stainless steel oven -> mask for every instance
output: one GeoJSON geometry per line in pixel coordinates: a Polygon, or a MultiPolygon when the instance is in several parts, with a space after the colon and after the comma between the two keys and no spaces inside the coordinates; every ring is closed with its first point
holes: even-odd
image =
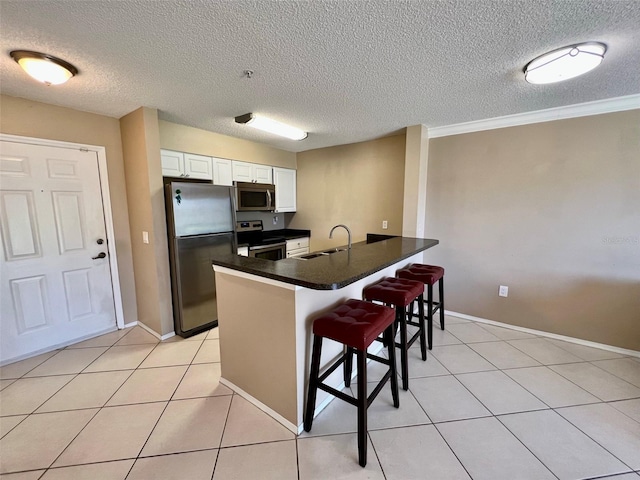
{"type": "Polygon", "coordinates": [[[249,246],[248,253],[249,257],[261,258],[271,260],[280,260],[286,258],[286,241],[281,243],[277,243],[265,245],[261,245],[249,246]]]}

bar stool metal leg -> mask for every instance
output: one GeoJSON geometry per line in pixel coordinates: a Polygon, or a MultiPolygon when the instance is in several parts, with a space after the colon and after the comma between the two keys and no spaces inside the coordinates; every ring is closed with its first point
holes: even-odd
{"type": "Polygon", "coordinates": [[[444,301],[444,284],[443,286],[444,279],[444,275],[439,281],[439,302],[440,318],[440,322],[441,330],[445,329],[444,323],[445,324],[444,301]]]}
{"type": "Polygon", "coordinates": [[[307,403],[304,421],[304,430],[308,432],[311,430],[313,420],[318,384],[319,372],[321,356],[322,338],[321,336],[314,335],[313,347],[312,352],[312,357],[309,381],[307,403]]]}
{"type": "Polygon", "coordinates": [[[422,319],[420,330],[420,339],[422,360],[426,362],[427,356],[427,346],[425,329],[424,320],[424,295],[422,294],[418,299],[419,319],[422,319]]]}
{"type": "Polygon", "coordinates": [[[433,285],[429,284],[427,286],[427,313],[426,311],[427,318],[428,340],[428,346],[429,350],[432,350],[433,336],[433,285]]]}
{"type": "Polygon", "coordinates": [[[357,387],[358,393],[357,404],[358,414],[357,412],[358,422],[358,446],[359,464],[365,468],[367,461],[367,405],[368,401],[367,396],[367,351],[357,350],[357,365],[358,383],[357,387]]]}

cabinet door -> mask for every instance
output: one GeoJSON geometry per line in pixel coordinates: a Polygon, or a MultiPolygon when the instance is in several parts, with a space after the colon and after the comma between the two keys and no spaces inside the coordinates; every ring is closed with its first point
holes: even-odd
{"type": "Polygon", "coordinates": [[[231,186],[233,185],[232,168],[232,164],[231,160],[225,159],[215,158],[215,156],[212,160],[213,172],[213,183],[217,185],[231,186]]]}
{"type": "Polygon", "coordinates": [[[273,173],[274,183],[276,187],[276,207],[275,212],[296,212],[296,170],[279,168],[273,167],[273,173]]]}
{"type": "Polygon", "coordinates": [[[233,181],[246,182],[254,182],[252,164],[250,163],[236,161],[232,161],[232,177],[233,181]]]}
{"type": "Polygon", "coordinates": [[[303,237],[301,238],[291,239],[286,241],[286,249],[287,253],[296,250],[303,249],[307,250],[303,253],[308,253],[309,247],[309,243],[310,237],[303,237]]]}
{"type": "Polygon", "coordinates": [[[273,183],[272,170],[271,166],[253,164],[253,170],[254,174],[253,176],[256,183],[260,183],[271,184],[273,183]]]}
{"type": "Polygon", "coordinates": [[[161,150],[161,157],[162,175],[166,177],[185,177],[184,160],[184,153],[166,150],[161,150]]]}
{"type": "Polygon", "coordinates": [[[186,153],[184,154],[185,172],[185,177],[211,180],[213,179],[212,170],[212,161],[211,157],[186,153]]]}

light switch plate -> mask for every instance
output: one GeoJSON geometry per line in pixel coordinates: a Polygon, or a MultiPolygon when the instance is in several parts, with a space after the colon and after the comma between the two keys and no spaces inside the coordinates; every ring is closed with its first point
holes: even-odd
{"type": "Polygon", "coordinates": [[[508,286],[502,286],[502,284],[499,288],[499,296],[504,297],[508,297],[508,286]]]}
{"type": "Polygon", "coordinates": [[[144,244],[149,244],[149,233],[146,231],[142,231],[142,240],[144,244]]]}
{"type": "Polygon", "coordinates": [[[382,229],[387,229],[388,227],[388,222],[387,220],[383,220],[382,225],[382,229]]]}

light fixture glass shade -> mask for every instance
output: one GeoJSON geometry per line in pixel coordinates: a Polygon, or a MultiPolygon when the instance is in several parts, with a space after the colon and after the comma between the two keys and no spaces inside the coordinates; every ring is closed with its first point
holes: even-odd
{"type": "Polygon", "coordinates": [[[595,68],[602,62],[606,48],[605,44],[594,42],[586,43],[568,46],[549,52],[538,57],[527,64],[524,69],[525,77],[526,81],[533,84],[545,84],[563,81],[573,78],[588,72],[595,68]]]}
{"type": "Polygon", "coordinates": [[[23,69],[28,74],[33,78],[47,85],[57,85],[62,84],[78,73],[78,70],[71,64],[61,59],[43,53],[28,51],[13,51],[9,54],[23,69]]]}
{"type": "Polygon", "coordinates": [[[256,115],[252,113],[250,113],[235,117],[235,122],[243,124],[274,134],[294,140],[302,140],[306,138],[308,134],[304,131],[295,127],[261,116],[256,115]]]}

